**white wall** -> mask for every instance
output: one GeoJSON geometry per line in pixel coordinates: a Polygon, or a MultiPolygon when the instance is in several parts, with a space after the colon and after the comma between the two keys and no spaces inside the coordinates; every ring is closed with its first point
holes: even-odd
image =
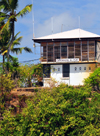
{"type": "Polygon", "coordinates": [[[60,65],[51,65],[51,78],[53,78],[56,82],[57,80],[58,84],[63,83],[69,84],[69,78],[63,78],[63,75],[62,70],[63,72],[62,67],[64,66],[60,65]],[[54,70],[55,67],[55,72],[54,70]]]}
{"type": "Polygon", "coordinates": [[[50,78],[44,78],[44,86],[51,86],[55,85],[56,86],[60,84],[61,83],[65,83],[69,85],[83,85],[83,83],[84,79],[88,77],[89,76],[91,72],[93,72],[95,68],[95,64],[70,64],[70,72],[69,77],[63,77],[62,68],[64,66],[60,65],[51,65],[50,74],[50,78]],[[91,69],[92,70],[89,70],[89,66],[91,69]],[[83,69],[86,67],[86,70],[83,69]],[[77,68],[75,71],[75,67],[77,68]],[[81,67],[81,71],[80,69],[81,67]],[[51,80],[52,78],[52,82],[51,80]],[[56,81],[58,82],[55,82],[56,81]]]}
{"type": "Polygon", "coordinates": [[[84,79],[88,77],[89,76],[91,72],[93,72],[95,68],[95,64],[71,64],[70,67],[70,85],[83,85],[83,83],[84,79]],[[92,70],[89,70],[89,66],[91,69],[92,70]],[[75,66],[77,68],[75,71],[75,66]],[[86,70],[83,69],[86,67],[86,70]],[[80,69],[81,67],[81,71],[80,69]]]}

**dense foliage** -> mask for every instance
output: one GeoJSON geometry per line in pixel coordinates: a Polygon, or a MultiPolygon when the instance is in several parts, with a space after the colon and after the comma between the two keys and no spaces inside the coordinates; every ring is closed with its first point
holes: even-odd
{"type": "Polygon", "coordinates": [[[85,85],[90,86],[94,89],[92,90],[100,90],[100,66],[98,69],[97,67],[93,73],[91,73],[91,75],[86,79],[85,80],[85,85]]]}
{"type": "Polygon", "coordinates": [[[35,85],[36,82],[41,82],[43,78],[43,65],[41,64],[35,64],[37,65],[32,64],[28,64],[22,65],[21,63],[20,68],[20,76],[21,86],[27,87],[31,87],[35,85]]]}
{"type": "Polygon", "coordinates": [[[33,99],[28,100],[27,103],[27,107],[23,109],[22,113],[15,116],[11,115],[9,111],[5,112],[3,121],[1,121],[0,128],[0,136],[4,136],[2,135],[9,136],[7,135],[16,136],[45,136],[51,136],[49,135],[56,136],[82,136],[99,136],[100,134],[100,105],[99,107],[100,99],[100,94],[91,92],[91,88],[84,87],[76,88],[68,86],[62,84],[58,87],[51,90],[44,90],[37,92],[33,99]]]}

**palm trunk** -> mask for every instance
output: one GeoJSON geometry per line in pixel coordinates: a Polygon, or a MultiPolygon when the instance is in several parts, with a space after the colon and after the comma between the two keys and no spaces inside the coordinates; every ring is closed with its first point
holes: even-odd
{"type": "Polygon", "coordinates": [[[3,56],[3,73],[4,71],[4,62],[5,64],[4,54],[3,56]]]}
{"type": "Polygon", "coordinates": [[[12,38],[10,44],[8,48],[7,57],[7,62],[9,62],[9,55],[12,43],[13,43],[14,39],[14,20],[12,20],[12,32],[11,32],[12,34],[12,38]]]}

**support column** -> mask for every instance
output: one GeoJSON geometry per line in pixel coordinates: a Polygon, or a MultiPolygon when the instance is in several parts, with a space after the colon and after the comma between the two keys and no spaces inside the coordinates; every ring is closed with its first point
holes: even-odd
{"type": "Polygon", "coordinates": [[[60,43],[60,60],[61,58],[61,41],[60,43]]]}
{"type": "Polygon", "coordinates": [[[87,46],[88,58],[88,62],[89,60],[89,41],[87,41],[87,46]]]}
{"type": "Polygon", "coordinates": [[[82,40],[80,44],[81,48],[81,62],[82,60],[82,40]]]}
{"type": "Polygon", "coordinates": [[[67,59],[68,57],[68,41],[67,43],[67,59]]]}
{"type": "Polygon", "coordinates": [[[75,40],[74,42],[74,59],[75,57],[75,40]]]}
{"type": "Polygon", "coordinates": [[[48,42],[46,45],[47,49],[46,47],[47,54],[46,52],[47,63],[48,61],[48,42]]]}

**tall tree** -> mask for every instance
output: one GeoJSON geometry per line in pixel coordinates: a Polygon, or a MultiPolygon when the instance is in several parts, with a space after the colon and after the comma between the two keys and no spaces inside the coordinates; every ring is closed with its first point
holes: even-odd
{"type": "MultiPolygon", "coordinates": [[[[10,52],[13,53],[19,54],[22,53],[23,50],[29,53],[32,53],[31,49],[27,47],[16,47],[14,47],[18,45],[19,46],[20,44],[20,42],[22,38],[22,36],[21,36],[17,38],[17,37],[20,32],[19,32],[14,36],[14,40],[11,46],[10,52]]],[[[4,41],[4,46],[2,41],[1,43],[2,43],[1,46],[2,44],[1,49],[2,53],[1,51],[3,57],[4,55],[6,59],[7,58],[7,54],[10,42],[10,39],[8,39],[7,44],[5,43],[6,39],[2,38],[4,39],[1,40],[4,41]]],[[[9,53],[9,58],[12,59],[13,58],[9,53]]],[[[9,34],[9,33],[8,32],[8,34],[9,34]]],[[[4,61],[3,62],[4,64],[4,61]]]]}
{"type": "MultiPolygon", "coordinates": [[[[4,57],[5,59],[5,54],[2,52],[6,52],[5,51],[7,48],[8,42],[10,39],[10,34],[9,30],[5,29],[0,36],[0,54],[3,54],[2,57],[3,55],[3,65],[5,60],[4,57]]],[[[0,22],[0,31],[4,26],[5,25],[4,22],[0,22]]]]}
{"type": "Polygon", "coordinates": [[[9,24],[10,21],[11,31],[11,41],[9,45],[9,46],[7,53],[7,57],[9,62],[9,53],[11,49],[12,44],[14,40],[14,30],[15,26],[14,28],[15,22],[16,20],[17,22],[17,17],[21,17],[20,16],[22,17],[27,13],[31,11],[32,5],[33,4],[29,5],[28,5],[22,9],[22,10],[17,13],[16,13],[18,6],[18,0],[1,0],[0,3],[0,7],[2,7],[2,9],[0,13],[0,16],[1,20],[5,19],[6,21],[6,25],[9,24]]]}

